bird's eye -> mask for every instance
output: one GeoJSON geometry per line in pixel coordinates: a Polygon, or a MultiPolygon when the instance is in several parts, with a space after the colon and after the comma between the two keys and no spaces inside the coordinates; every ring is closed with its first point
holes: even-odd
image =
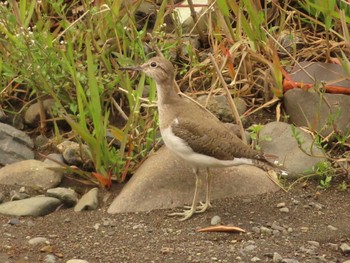
{"type": "Polygon", "coordinates": [[[151,61],[150,66],[153,68],[157,67],[157,63],[156,62],[152,62],[151,61]]]}

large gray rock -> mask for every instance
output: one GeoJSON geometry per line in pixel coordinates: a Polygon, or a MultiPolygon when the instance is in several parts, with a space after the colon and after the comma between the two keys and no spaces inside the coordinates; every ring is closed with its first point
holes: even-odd
{"type": "Polygon", "coordinates": [[[57,186],[61,182],[63,174],[63,170],[57,169],[59,167],[48,164],[42,162],[37,160],[24,160],[26,161],[17,162],[6,166],[0,169],[0,184],[9,185],[18,185],[34,187],[35,188],[39,187],[45,190],[57,186]]]}
{"type": "Polygon", "coordinates": [[[327,160],[323,152],[312,143],[313,139],[310,135],[298,128],[296,128],[299,133],[300,131],[300,138],[303,142],[302,147],[310,156],[303,152],[298,146],[296,139],[292,137],[292,130],[291,125],[281,122],[271,122],[263,127],[260,133],[260,139],[269,136],[273,139],[270,141],[266,141],[262,140],[259,144],[264,152],[278,156],[278,161],[283,164],[287,171],[296,176],[301,176],[311,169],[317,162],[327,160]]]}
{"type": "Polygon", "coordinates": [[[34,152],[32,151],[34,144],[30,137],[23,132],[7,124],[0,123],[0,164],[3,165],[14,163],[20,161],[34,158],[34,152]]]}
{"type": "MultiPolygon", "coordinates": [[[[170,152],[166,147],[163,147],[148,158],[137,171],[109,207],[108,212],[113,214],[116,213],[127,212],[148,211],[156,209],[163,209],[176,207],[191,203],[195,187],[195,177],[191,167],[185,162],[170,152]]],[[[213,177],[211,192],[211,200],[216,199],[236,196],[253,195],[277,191],[279,188],[267,177],[265,172],[254,166],[242,166],[218,169],[211,169],[213,177]]],[[[200,192],[200,198],[204,201],[205,194],[204,185],[200,192]]],[[[205,176],[205,171],[200,170],[201,175],[205,176]]]]}
{"type": "Polygon", "coordinates": [[[350,96],[339,94],[323,94],[324,99],[321,98],[319,94],[315,92],[305,91],[301,89],[291,89],[284,94],[284,104],[291,121],[299,127],[304,126],[317,131],[323,136],[329,135],[333,130],[333,125],[326,125],[329,120],[334,120],[336,129],[344,134],[350,127],[350,116],[349,112],[350,106],[350,96]]]}
{"type": "Polygon", "coordinates": [[[0,205],[0,214],[15,216],[42,216],[50,213],[54,211],[61,203],[61,201],[55,198],[51,197],[39,196],[21,200],[7,202],[0,205]]]}

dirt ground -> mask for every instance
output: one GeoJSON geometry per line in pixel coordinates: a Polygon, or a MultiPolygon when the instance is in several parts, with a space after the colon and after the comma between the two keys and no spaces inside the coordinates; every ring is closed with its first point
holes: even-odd
{"type": "MultiPolygon", "coordinates": [[[[0,263],[22,262],[41,263],[48,254],[56,255],[56,262],[65,262],[70,259],[76,258],[85,259],[90,263],[140,262],[279,262],[275,253],[279,253],[285,262],[317,262],[343,262],[350,259],[350,255],[343,254],[339,246],[344,243],[350,244],[349,191],[339,191],[336,186],[325,191],[318,188],[315,182],[297,185],[287,193],[280,191],[276,193],[257,196],[249,196],[213,201],[213,207],[208,211],[183,222],[167,215],[171,210],[162,210],[143,213],[135,213],[111,215],[106,212],[108,206],[122,187],[116,187],[109,192],[101,191],[101,206],[99,210],[76,213],[72,209],[62,208],[49,215],[38,218],[19,218],[19,224],[11,225],[12,217],[0,215],[0,263]],[[246,230],[246,233],[198,233],[196,229],[209,226],[214,215],[221,216],[221,224],[238,226],[246,230]],[[47,237],[47,244],[29,245],[28,240],[34,237],[47,237]],[[290,212],[280,212],[283,202],[290,212]]],[[[1,186],[0,191],[6,194],[10,191],[9,187],[1,186]]]]}

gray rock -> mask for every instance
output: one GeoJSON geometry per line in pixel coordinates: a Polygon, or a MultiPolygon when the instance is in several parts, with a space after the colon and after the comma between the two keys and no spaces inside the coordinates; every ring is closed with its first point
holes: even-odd
{"type": "Polygon", "coordinates": [[[254,251],[257,247],[256,245],[250,244],[251,245],[247,245],[244,249],[245,252],[250,252],[254,251]]]}
{"type": "MultiPolygon", "coordinates": [[[[29,106],[25,113],[24,118],[25,123],[26,123],[34,127],[35,126],[37,125],[40,119],[40,106],[38,102],[29,106]]],[[[54,99],[47,99],[43,101],[43,105],[44,109],[49,116],[50,116],[50,112],[52,107],[54,103],[54,99]]]]}
{"type": "Polygon", "coordinates": [[[212,217],[211,221],[211,225],[215,226],[213,225],[219,225],[221,222],[221,217],[217,215],[216,215],[212,217]]]}
{"type": "Polygon", "coordinates": [[[251,258],[251,260],[249,261],[254,262],[258,262],[262,260],[260,258],[255,256],[256,257],[251,258]]]}
{"type": "Polygon", "coordinates": [[[21,222],[20,221],[18,218],[11,218],[8,222],[9,225],[20,225],[21,222]]]}
{"type": "Polygon", "coordinates": [[[42,216],[50,213],[54,211],[61,203],[61,201],[55,198],[51,197],[39,196],[34,197],[22,200],[6,202],[7,203],[0,204],[0,214],[10,215],[15,216],[42,216]]]}
{"type": "Polygon", "coordinates": [[[0,165],[5,165],[10,164],[21,161],[34,158],[33,145],[34,147],[33,141],[23,132],[7,124],[0,123],[0,165]]]}
{"type": "Polygon", "coordinates": [[[260,232],[263,234],[267,235],[271,235],[272,234],[272,230],[269,228],[263,226],[260,228],[260,232]]]}
{"type": "Polygon", "coordinates": [[[46,243],[47,244],[49,242],[47,238],[43,237],[33,237],[35,238],[31,238],[28,242],[29,244],[34,246],[40,244],[46,243]]]}
{"type": "Polygon", "coordinates": [[[331,225],[328,225],[327,228],[332,231],[335,231],[339,229],[331,225]]]}
{"type": "Polygon", "coordinates": [[[71,141],[65,141],[58,145],[57,144],[57,149],[61,152],[65,161],[66,162],[71,165],[75,165],[78,166],[82,165],[86,163],[91,163],[91,157],[89,149],[87,145],[81,145],[75,142],[71,141]]]}
{"type": "MultiPolygon", "coordinates": [[[[108,209],[109,213],[135,212],[140,211],[148,211],[156,209],[163,209],[172,208],[188,204],[192,201],[195,184],[195,177],[190,166],[185,162],[170,152],[166,147],[163,147],[152,155],[143,163],[113,202],[108,209]]],[[[274,192],[280,189],[267,177],[265,172],[254,166],[242,165],[241,166],[218,169],[211,169],[212,177],[211,200],[228,197],[261,194],[268,192],[274,192]]],[[[204,200],[205,196],[204,184],[199,194],[200,200],[204,200]]],[[[206,171],[200,171],[201,174],[206,171]]]]}
{"type": "Polygon", "coordinates": [[[76,205],[78,201],[78,197],[76,192],[72,189],[68,188],[58,187],[56,188],[52,188],[47,190],[47,195],[53,197],[54,197],[60,200],[65,204],[70,207],[76,205]]]}
{"type": "Polygon", "coordinates": [[[57,260],[56,256],[52,254],[49,254],[45,256],[43,260],[43,263],[56,263],[57,261],[57,260]]]}
{"type": "Polygon", "coordinates": [[[260,137],[270,136],[273,140],[269,141],[261,141],[259,144],[264,152],[270,154],[278,156],[278,160],[292,176],[297,176],[310,171],[315,164],[320,161],[325,161],[327,160],[323,152],[314,145],[312,137],[300,129],[296,128],[300,133],[300,137],[304,142],[302,145],[303,149],[308,153],[313,154],[313,156],[309,156],[299,149],[296,139],[292,137],[292,130],[290,124],[279,122],[271,122],[263,127],[260,133],[260,137]]]}
{"type": "Polygon", "coordinates": [[[350,246],[346,243],[342,243],[340,246],[340,250],[343,252],[341,253],[348,254],[350,253],[350,246]]]}
{"type": "Polygon", "coordinates": [[[88,261],[80,259],[72,259],[70,260],[69,260],[65,263],[90,263],[88,261]]]}
{"type": "Polygon", "coordinates": [[[284,258],[282,261],[282,263],[299,263],[299,261],[295,259],[284,258]]]}
{"type": "Polygon", "coordinates": [[[63,175],[63,171],[59,170],[49,169],[52,168],[56,168],[51,165],[47,164],[37,160],[24,160],[26,161],[17,162],[6,166],[0,169],[0,184],[11,185],[18,185],[27,186],[35,188],[41,188],[46,189],[54,187],[58,185],[61,181],[63,175]]]}
{"type": "Polygon", "coordinates": [[[280,202],[282,203],[279,203],[275,206],[278,208],[282,208],[286,206],[286,203],[284,202],[280,202]]]}
{"type": "Polygon", "coordinates": [[[291,121],[298,126],[305,126],[313,130],[319,131],[321,135],[325,137],[333,131],[332,125],[326,127],[326,124],[329,119],[334,119],[337,130],[345,134],[350,126],[350,115],[348,111],[350,107],[350,96],[339,94],[331,94],[327,93],[323,95],[327,103],[321,99],[319,94],[315,92],[311,92],[300,89],[291,89],[284,94],[284,104],[291,121]],[[326,104],[329,103],[330,107],[326,104]]]}
{"type": "MultiPolygon", "coordinates": [[[[207,105],[207,109],[220,119],[221,121],[226,122],[232,122],[234,121],[232,112],[228,103],[226,96],[222,95],[217,95],[219,96],[210,96],[210,98],[207,105]]],[[[234,102],[238,111],[239,115],[241,115],[246,111],[247,107],[244,100],[240,98],[233,98],[234,102]]],[[[208,97],[208,95],[203,95],[199,97],[198,96],[197,100],[200,104],[204,106],[208,97]]]]}
{"type": "Polygon", "coordinates": [[[320,243],[316,241],[307,241],[308,244],[317,248],[321,247],[320,246],[320,243]]]}
{"type": "Polygon", "coordinates": [[[281,263],[283,259],[281,255],[279,253],[275,252],[274,251],[272,261],[275,263],[281,263]]]}
{"type": "Polygon", "coordinates": [[[283,207],[279,209],[279,211],[285,213],[289,213],[289,208],[287,207],[283,207]]]}
{"type": "Polygon", "coordinates": [[[98,188],[93,188],[85,194],[83,195],[74,208],[74,211],[79,212],[85,210],[93,210],[97,209],[98,205],[98,188]]]}

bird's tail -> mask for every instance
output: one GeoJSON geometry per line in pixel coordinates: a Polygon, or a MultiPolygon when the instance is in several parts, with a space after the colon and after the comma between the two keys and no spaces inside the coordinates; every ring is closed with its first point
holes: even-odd
{"type": "Polygon", "coordinates": [[[277,174],[282,176],[283,177],[288,176],[288,172],[287,171],[283,166],[283,165],[278,163],[276,160],[272,162],[269,161],[267,157],[265,160],[253,160],[253,164],[259,168],[267,172],[272,171],[276,172],[277,174]]]}

